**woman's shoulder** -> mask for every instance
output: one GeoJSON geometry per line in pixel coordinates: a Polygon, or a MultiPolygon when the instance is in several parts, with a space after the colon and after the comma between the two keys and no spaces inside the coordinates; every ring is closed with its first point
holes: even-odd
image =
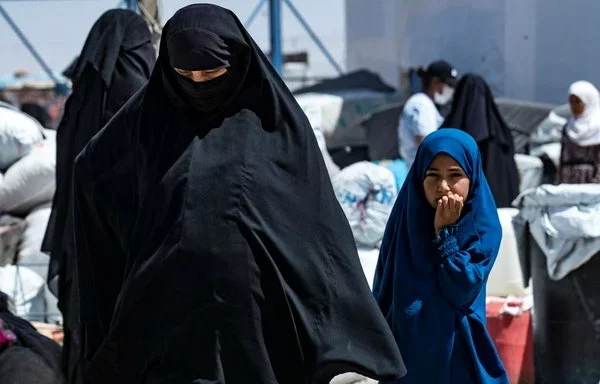
{"type": "Polygon", "coordinates": [[[413,103],[433,103],[433,102],[429,96],[422,92],[418,92],[410,96],[407,101],[406,104],[413,103]]]}

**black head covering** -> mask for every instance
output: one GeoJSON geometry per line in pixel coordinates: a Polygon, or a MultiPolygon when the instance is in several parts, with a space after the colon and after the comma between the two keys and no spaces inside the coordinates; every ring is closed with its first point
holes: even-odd
{"type": "Polygon", "coordinates": [[[178,11],[164,27],[159,59],[147,87],[135,96],[83,150],[75,165],[75,238],[88,369],[85,383],[187,383],[194,382],[245,383],[326,383],[339,372],[354,371],[379,379],[395,379],[405,370],[395,341],[369,289],[359,261],[352,233],[332,190],[330,179],[308,120],[279,76],[232,12],[213,5],[192,5],[178,11]],[[216,60],[229,65],[227,75],[201,85],[210,97],[199,97],[192,88],[182,87],[172,65],[213,69],[216,60]]]}
{"type": "MultiPolygon", "coordinates": [[[[214,23],[215,29],[210,31],[203,28],[198,20],[185,13],[179,13],[172,17],[168,36],[163,35],[166,40],[161,46],[161,66],[163,78],[163,83],[169,97],[174,104],[181,107],[186,106],[191,107],[202,113],[209,113],[220,107],[225,106],[238,96],[239,90],[243,85],[247,72],[250,58],[248,45],[244,43],[243,37],[228,18],[217,19],[220,23],[214,23]],[[176,73],[174,67],[185,70],[208,70],[220,68],[227,68],[227,73],[218,78],[202,83],[195,82],[176,73]]],[[[219,13],[215,13],[214,17],[219,17],[219,13]]]]}
{"type": "Polygon", "coordinates": [[[503,119],[499,111],[490,88],[486,82],[481,76],[473,74],[467,74],[462,77],[457,86],[454,96],[451,110],[441,127],[448,128],[458,128],[470,134],[477,142],[482,153],[484,172],[495,198],[497,207],[510,207],[512,202],[519,193],[519,176],[514,157],[514,142],[510,129],[503,119]]]}
{"type": "Polygon", "coordinates": [[[475,138],[476,141],[480,142],[484,140],[491,139],[511,150],[513,146],[513,140],[510,130],[504,121],[495,103],[493,95],[490,88],[486,82],[481,76],[473,74],[465,74],[459,82],[456,88],[452,104],[452,108],[445,121],[442,127],[457,127],[465,131],[475,138]]]}
{"type": "MultiPolygon", "coordinates": [[[[70,73],[70,78],[74,83],[79,80],[88,64],[92,66],[101,77],[107,87],[115,80],[113,76],[122,52],[140,51],[139,47],[143,47],[142,53],[137,56],[144,56],[154,50],[147,47],[147,38],[150,33],[148,27],[143,18],[132,11],[124,9],[113,9],[106,12],[96,21],[87,37],[82,50],[70,73]]],[[[128,64],[150,71],[152,67],[151,63],[130,61],[128,64]]]]}
{"type": "Polygon", "coordinates": [[[49,286],[58,297],[65,326],[65,373],[71,382],[78,382],[75,378],[79,351],[77,329],[78,315],[76,282],[74,278],[72,225],[72,171],[75,158],[91,138],[102,128],[133,94],[145,84],[150,76],[156,55],[151,40],[151,32],[142,17],[129,10],[116,9],[108,11],[102,15],[92,28],[77,62],[72,71],[73,91],[66,103],[62,119],[57,130],[57,148],[56,191],[52,208],[52,213],[43,244],[42,250],[51,254],[48,278],[49,286]]]}
{"type": "Polygon", "coordinates": [[[25,103],[21,105],[21,111],[27,114],[37,120],[44,128],[48,128],[50,126],[51,118],[49,114],[45,108],[36,103],[25,103]]]}
{"type": "Polygon", "coordinates": [[[76,56],[63,71],[62,74],[66,77],[72,81],[75,76],[75,70],[78,63],[79,57],[80,56],[76,56]]]}

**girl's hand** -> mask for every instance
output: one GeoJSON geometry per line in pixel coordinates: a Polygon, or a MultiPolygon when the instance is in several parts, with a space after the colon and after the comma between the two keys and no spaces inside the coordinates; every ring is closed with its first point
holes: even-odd
{"type": "Polygon", "coordinates": [[[449,191],[448,194],[439,199],[434,220],[434,227],[437,234],[446,227],[455,224],[460,217],[464,203],[464,199],[460,196],[449,191]]]}

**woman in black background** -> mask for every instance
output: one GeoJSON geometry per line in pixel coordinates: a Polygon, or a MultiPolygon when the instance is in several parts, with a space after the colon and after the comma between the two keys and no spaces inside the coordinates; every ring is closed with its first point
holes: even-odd
{"type": "Polygon", "coordinates": [[[81,53],[70,74],[73,84],[73,91],[65,106],[64,114],[57,130],[57,151],[56,190],[50,219],[42,247],[42,251],[49,253],[51,257],[48,275],[49,286],[59,299],[58,304],[63,316],[65,335],[63,370],[70,383],[81,383],[80,348],[78,292],[75,274],[72,228],[73,203],[72,198],[72,174],[75,158],[87,143],[113,116],[126,102],[135,93],[147,82],[154,64],[156,55],[151,40],[151,33],[143,18],[130,10],[116,9],[105,12],[92,27],[81,53]]]}
{"type": "Polygon", "coordinates": [[[403,374],[404,368],[397,345],[371,293],[360,264],[352,233],[332,190],[330,179],[308,120],[277,73],[232,12],[214,5],[193,5],[179,10],[163,29],[159,59],[148,85],[135,96],[87,146],[77,160],[75,168],[75,238],[88,366],[85,384],[108,383],[326,383],[339,373],[352,371],[378,379],[393,379],[403,374]]]}
{"type": "Polygon", "coordinates": [[[483,78],[474,74],[467,74],[462,77],[457,86],[452,105],[452,109],[441,127],[446,128],[458,128],[470,134],[477,142],[482,156],[484,173],[495,199],[498,208],[510,207],[512,202],[517,196],[519,192],[519,175],[514,156],[514,141],[509,128],[502,118],[496,105],[490,88],[483,78]]]}

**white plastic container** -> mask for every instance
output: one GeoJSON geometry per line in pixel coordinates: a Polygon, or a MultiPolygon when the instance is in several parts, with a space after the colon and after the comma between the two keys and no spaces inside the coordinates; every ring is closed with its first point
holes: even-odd
{"type": "Polygon", "coordinates": [[[489,277],[487,285],[487,295],[504,297],[509,296],[525,296],[531,293],[531,289],[524,287],[521,268],[519,259],[518,248],[514,229],[512,224],[512,220],[520,211],[514,208],[500,208],[498,211],[503,233],[502,240],[498,256],[489,277]]]}

